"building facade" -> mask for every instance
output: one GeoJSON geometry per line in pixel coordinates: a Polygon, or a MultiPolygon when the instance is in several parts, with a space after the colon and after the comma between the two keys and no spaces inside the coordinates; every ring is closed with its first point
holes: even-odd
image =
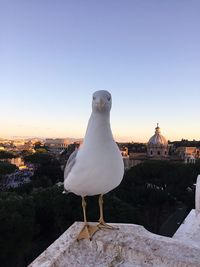
{"type": "Polygon", "coordinates": [[[168,158],[169,150],[168,142],[166,138],[162,135],[161,136],[161,131],[159,126],[157,123],[157,127],[155,129],[155,133],[149,140],[147,144],[147,157],[150,159],[155,159],[159,160],[166,159],[168,158]]]}
{"type": "Polygon", "coordinates": [[[67,148],[69,144],[69,140],[68,139],[56,138],[57,139],[47,138],[45,142],[45,146],[47,146],[50,152],[55,153],[59,153],[61,152],[67,148]]]}
{"type": "Polygon", "coordinates": [[[183,147],[178,147],[176,150],[177,155],[181,158],[180,159],[184,161],[184,163],[195,163],[198,158],[199,160],[200,156],[200,149],[196,147],[185,147],[181,146],[183,147]]]}

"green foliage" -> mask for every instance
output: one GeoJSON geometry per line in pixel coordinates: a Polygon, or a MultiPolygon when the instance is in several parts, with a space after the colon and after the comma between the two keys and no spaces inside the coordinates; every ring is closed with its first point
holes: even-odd
{"type": "Polygon", "coordinates": [[[35,142],[34,147],[35,150],[40,148],[43,147],[41,142],[40,141],[36,141],[38,142],[35,142]]]}
{"type": "Polygon", "coordinates": [[[46,188],[52,186],[52,183],[50,179],[46,176],[45,175],[39,176],[34,175],[31,179],[34,187],[37,188],[41,188],[39,187],[46,188]]]}
{"type": "Polygon", "coordinates": [[[5,151],[0,151],[0,159],[11,159],[16,157],[13,153],[5,151]]]}
{"type": "Polygon", "coordinates": [[[139,222],[152,232],[158,233],[161,226],[167,218],[176,208],[176,203],[181,202],[183,207],[187,206],[189,210],[194,207],[194,187],[193,185],[196,181],[197,176],[200,172],[200,164],[190,164],[186,165],[179,163],[175,163],[167,161],[147,161],[134,167],[127,171],[121,184],[114,192],[120,199],[139,209],[140,211],[139,222]]]}
{"type": "Polygon", "coordinates": [[[42,145],[43,144],[39,141],[34,144],[34,149],[35,149],[37,153],[47,153],[48,152],[48,148],[46,146],[42,145]]]}
{"type": "Polygon", "coordinates": [[[37,153],[47,153],[48,152],[46,148],[42,147],[35,149],[37,153]]]}
{"type": "Polygon", "coordinates": [[[200,141],[196,141],[196,140],[191,141],[186,139],[182,139],[181,141],[174,141],[172,142],[168,141],[170,142],[168,143],[174,145],[172,146],[176,148],[179,147],[200,147],[200,141]]]}
{"type": "Polygon", "coordinates": [[[128,149],[128,151],[135,152],[139,152],[139,153],[148,151],[147,150],[147,145],[144,143],[137,143],[131,142],[133,143],[123,143],[118,145],[121,147],[127,147],[128,149]]]}
{"type": "Polygon", "coordinates": [[[24,158],[26,162],[28,162],[32,163],[37,167],[35,171],[34,175],[32,178],[32,180],[34,187],[43,187],[45,188],[53,185],[57,182],[63,180],[63,173],[60,167],[60,163],[48,153],[41,153],[37,152],[24,158]]]}
{"type": "Polygon", "coordinates": [[[46,165],[51,163],[52,159],[52,156],[47,153],[37,153],[36,151],[36,153],[24,157],[25,162],[27,162],[35,164],[46,164],[46,165]]]}
{"type": "Polygon", "coordinates": [[[28,197],[22,197],[14,193],[0,193],[0,258],[1,266],[8,267],[16,266],[23,263],[24,259],[24,255],[28,252],[31,246],[31,241],[33,236],[35,224],[34,205],[32,199],[28,197]]]}
{"type": "Polygon", "coordinates": [[[20,186],[15,188],[11,188],[7,189],[7,192],[14,192],[20,195],[23,195],[28,194],[28,195],[32,192],[33,188],[33,183],[31,182],[27,183],[25,183],[20,186]]]}
{"type": "Polygon", "coordinates": [[[41,177],[48,177],[46,178],[50,180],[49,182],[51,186],[52,185],[59,181],[62,181],[63,179],[63,172],[62,172],[58,161],[57,160],[53,160],[52,159],[51,164],[45,164],[40,166],[35,172],[33,180],[36,179],[36,180],[40,180],[41,177]],[[38,179],[35,178],[39,177],[38,178],[38,179]]]}
{"type": "Polygon", "coordinates": [[[12,173],[17,169],[16,165],[5,162],[0,162],[0,175],[3,175],[12,173]]]}

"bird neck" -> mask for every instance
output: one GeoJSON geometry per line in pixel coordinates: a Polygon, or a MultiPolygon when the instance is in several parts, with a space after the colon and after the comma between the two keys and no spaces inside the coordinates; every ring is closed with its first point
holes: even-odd
{"type": "Polygon", "coordinates": [[[90,117],[87,128],[84,140],[84,144],[88,144],[87,143],[91,144],[95,144],[99,142],[99,141],[106,142],[109,140],[113,140],[112,131],[111,132],[110,121],[110,114],[95,113],[93,112],[90,117]]]}

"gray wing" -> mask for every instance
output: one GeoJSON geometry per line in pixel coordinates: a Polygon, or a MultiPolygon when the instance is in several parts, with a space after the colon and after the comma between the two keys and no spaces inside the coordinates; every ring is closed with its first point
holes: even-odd
{"type": "Polygon", "coordinates": [[[64,176],[64,180],[68,178],[67,177],[71,170],[75,164],[76,160],[76,156],[78,152],[78,149],[76,149],[70,156],[65,167],[64,176]]]}

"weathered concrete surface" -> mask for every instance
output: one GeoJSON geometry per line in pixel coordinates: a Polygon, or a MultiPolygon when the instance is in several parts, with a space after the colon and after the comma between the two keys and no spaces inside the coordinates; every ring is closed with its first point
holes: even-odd
{"type": "Polygon", "coordinates": [[[200,175],[198,175],[196,183],[195,198],[195,206],[196,214],[200,214],[200,175]]]}
{"type": "Polygon", "coordinates": [[[147,267],[151,266],[156,267],[200,267],[200,247],[194,246],[190,243],[185,243],[181,240],[161,236],[150,233],[141,226],[129,224],[111,224],[118,227],[118,230],[99,230],[93,237],[92,241],[86,240],[76,241],[76,238],[82,227],[83,223],[76,222],[34,261],[28,267],[66,267],[70,266],[81,267],[147,267]]]}
{"type": "Polygon", "coordinates": [[[181,225],[176,232],[173,237],[175,239],[177,239],[184,243],[199,247],[197,248],[200,248],[200,175],[198,175],[196,184],[195,201],[195,211],[193,208],[184,221],[181,225]]]}
{"type": "Polygon", "coordinates": [[[198,215],[195,210],[191,210],[191,211],[176,232],[173,237],[175,239],[177,239],[184,243],[199,247],[200,249],[200,212],[198,215]]]}

